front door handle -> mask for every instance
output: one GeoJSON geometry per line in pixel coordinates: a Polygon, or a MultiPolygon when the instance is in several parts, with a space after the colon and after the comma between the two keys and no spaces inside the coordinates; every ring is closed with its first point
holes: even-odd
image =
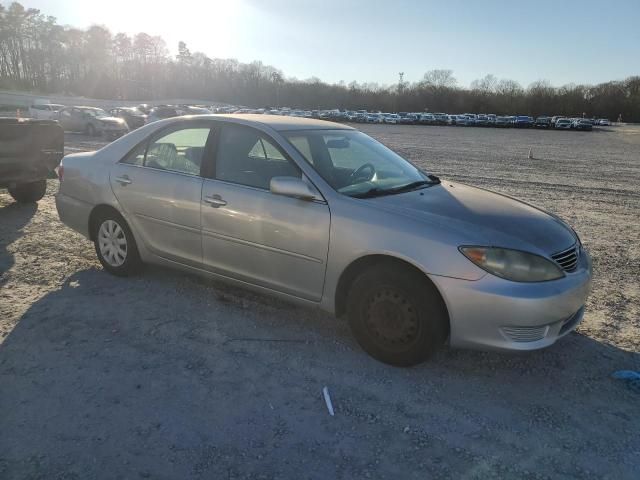
{"type": "Polygon", "coordinates": [[[221,195],[215,195],[211,196],[205,196],[204,198],[204,202],[208,203],[210,205],[215,208],[217,208],[228,205],[226,204],[228,203],[219,196],[221,195]]]}
{"type": "Polygon", "coordinates": [[[116,179],[114,180],[119,183],[123,186],[125,186],[131,184],[132,182],[128,176],[127,175],[123,175],[123,176],[114,178],[116,179]]]}

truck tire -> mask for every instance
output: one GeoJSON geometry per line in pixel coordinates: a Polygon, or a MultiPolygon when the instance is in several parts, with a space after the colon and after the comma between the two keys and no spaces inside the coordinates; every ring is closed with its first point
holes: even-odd
{"type": "Polygon", "coordinates": [[[11,196],[19,203],[31,203],[39,201],[45,195],[46,189],[46,180],[42,180],[18,185],[8,189],[11,196]]]}

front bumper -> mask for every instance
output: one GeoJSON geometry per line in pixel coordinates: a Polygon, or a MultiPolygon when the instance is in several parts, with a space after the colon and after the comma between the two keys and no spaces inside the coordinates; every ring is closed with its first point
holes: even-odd
{"type": "Polygon", "coordinates": [[[438,276],[430,277],[440,291],[448,308],[450,320],[450,345],[454,347],[512,351],[533,350],[547,347],[563,336],[574,330],[583,318],[585,305],[590,289],[592,274],[591,261],[587,252],[581,248],[579,266],[575,272],[566,274],[564,278],[548,282],[524,283],[508,281],[489,274],[476,281],[470,281],[438,276]]]}

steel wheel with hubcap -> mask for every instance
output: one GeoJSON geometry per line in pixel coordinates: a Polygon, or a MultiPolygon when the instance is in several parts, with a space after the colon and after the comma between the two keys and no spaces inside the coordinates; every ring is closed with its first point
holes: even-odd
{"type": "Polygon", "coordinates": [[[127,241],[123,229],[113,220],[106,220],[100,226],[98,234],[98,242],[101,254],[107,263],[113,267],[118,267],[122,265],[126,259],[127,253],[127,241]]]}
{"type": "Polygon", "coordinates": [[[400,263],[393,261],[386,261],[368,268],[355,278],[349,292],[347,302],[347,317],[354,336],[362,348],[373,357],[385,363],[397,366],[412,366],[425,360],[445,342],[449,328],[448,314],[445,305],[436,288],[424,274],[400,263]]]}
{"type": "Polygon", "coordinates": [[[98,258],[105,269],[111,273],[118,275],[125,276],[132,274],[136,270],[140,263],[140,259],[135,242],[135,240],[127,224],[122,217],[113,212],[102,216],[94,223],[94,228],[93,237],[96,251],[98,258]]]}

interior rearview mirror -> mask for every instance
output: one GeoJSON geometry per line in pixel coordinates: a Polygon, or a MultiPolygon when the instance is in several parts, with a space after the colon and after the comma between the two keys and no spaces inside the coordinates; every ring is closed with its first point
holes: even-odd
{"type": "Polygon", "coordinates": [[[306,200],[311,200],[315,199],[316,195],[307,183],[300,178],[285,176],[280,176],[276,177],[273,177],[270,182],[270,190],[272,193],[306,200]]]}
{"type": "Polygon", "coordinates": [[[327,148],[336,149],[344,149],[349,147],[349,141],[348,139],[343,137],[343,138],[329,140],[326,142],[327,148]]]}

